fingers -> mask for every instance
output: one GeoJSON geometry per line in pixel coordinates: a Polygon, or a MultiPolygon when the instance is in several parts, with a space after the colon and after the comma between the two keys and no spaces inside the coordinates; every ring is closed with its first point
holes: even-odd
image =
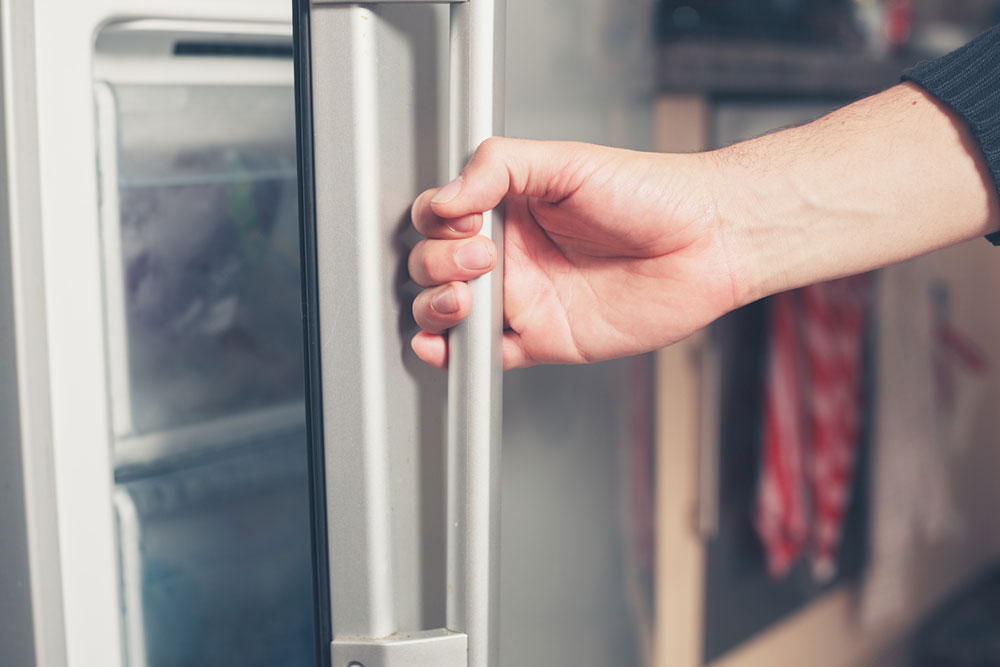
{"type": "Polygon", "coordinates": [[[478,236],[470,239],[455,241],[435,239],[427,239],[419,242],[411,251],[408,262],[409,273],[414,282],[421,286],[428,287],[454,281],[466,281],[477,277],[491,270],[497,263],[497,251],[492,241],[484,237],[478,236]]]}
{"type": "Polygon", "coordinates": [[[503,333],[503,337],[501,345],[504,370],[511,370],[531,366],[536,363],[528,354],[520,335],[515,332],[507,330],[503,333]]]}
{"type": "Polygon", "coordinates": [[[411,217],[414,228],[423,236],[435,239],[456,239],[465,238],[479,233],[482,226],[482,214],[476,213],[451,219],[440,218],[431,208],[430,201],[442,188],[435,188],[422,193],[415,201],[411,210],[411,217]]]}
{"type": "MultiPolygon", "coordinates": [[[[434,218],[451,221],[453,231],[468,224],[456,222],[463,217],[494,209],[507,194],[523,195],[553,202],[563,199],[578,188],[588,169],[602,161],[611,149],[569,142],[546,142],[493,137],[481,144],[459,177],[441,188],[425,192],[413,206],[414,225],[425,224],[440,229],[434,218]]],[[[446,230],[441,238],[454,238],[446,230]]]]}
{"type": "Polygon", "coordinates": [[[462,321],[469,314],[472,303],[472,295],[471,290],[467,284],[462,282],[453,282],[431,289],[424,290],[414,299],[413,308],[413,313],[416,323],[425,331],[431,333],[440,333],[462,321]]]}
{"type": "Polygon", "coordinates": [[[442,335],[421,331],[415,335],[411,341],[411,347],[419,358],[432,366],[441,370],[446,370],[447,366],[447,343],[446,338],[442,335]]]}
{"type": "MultiPolygon", "coordinates": [[[[421,360],[441,370],[446,370],[448,365],[448,349],[446,336],[423,331],[416,334],[411,342],[411,347],[421,360]]],[[[536,363],[527,353],[520,337],[517,333],[510,331],[504,331],[502,343],[503,365],[504,371],[531,366],[536,363]]]]}
{"type": "MultiPolygon", "coordinates": [[[[611,150],[582,144],[491,138],[479,147],[459,177],[442,187],[426,191],[412,205],[411,216],[414,228],[426,238],[415,246],[409,257],[409,274],[418,285],[431,288],[423,291],[414,301],[413,311],[416,322],[424,330],[412,340],[413,349],[421,359],[439,368],[447,367],[447,345],[442,333],[468,316],[472,303],[471,291],[464,282],[492,270],[497,262],[497,250],[489,239],[477,236],[483,225],[482,212],[492,210],[509,194],[528,196],[551,202],[560,201],[576,191],[586,179],[587,170],[604,159],[602,151],[611,150]]],[[[506,332],[503,341],[504,368],[519,368],[534,363],[516,333],[506,332]]]]}

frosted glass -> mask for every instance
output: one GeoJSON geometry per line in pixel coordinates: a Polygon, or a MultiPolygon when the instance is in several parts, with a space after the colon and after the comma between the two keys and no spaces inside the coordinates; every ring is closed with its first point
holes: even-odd
{"type": "Polygon", "coordinates": [[[139,433],[178,426],[300,398],[303,394],[293,95],[290,87],[122,86],[115,89],[119,122],[118,182],[132,428],[139,433]]]}

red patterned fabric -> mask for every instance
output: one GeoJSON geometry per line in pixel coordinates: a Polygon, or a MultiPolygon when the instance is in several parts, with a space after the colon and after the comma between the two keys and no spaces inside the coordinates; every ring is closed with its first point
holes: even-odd
{"type": "Polygon", "coordinates": [[[808,547],[815,577],[825,580],[834,574],[853,477],[863,401],[863,343],[870,296],[870,276],[866,274],[811,286],[778,295],[772,299],[760,477],[755,515],[755,526],[764,546],[770,572],[776,578],[784,577],[808,547]]]}
{"type": "Polygon", "coordinates": [[[756,512],[756,529],[763,542],[771,576],[784,576],[800,555],[806,539],[806,499],[802,463],[802,448],[804,426],[800,402],[802,378],[801,335],[798,319],[798,293],[786,292],[772,297],[770,336],[769,344],[762,447],[762,460],[756,512]]]}

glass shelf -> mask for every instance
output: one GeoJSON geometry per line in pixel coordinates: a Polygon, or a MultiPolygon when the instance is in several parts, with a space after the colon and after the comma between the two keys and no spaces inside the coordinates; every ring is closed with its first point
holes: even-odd
{"type": "Polygon", "coordinates": [[[132,179],[120,178],[118,184],[119,189],[169,188],[173,187],[219,185],[229,185],[239,183],[260,183],[272,181],[295,181],[297,175],[294,169],[271,170],[244,174],[223,173],[171,178],[132,179]]]}

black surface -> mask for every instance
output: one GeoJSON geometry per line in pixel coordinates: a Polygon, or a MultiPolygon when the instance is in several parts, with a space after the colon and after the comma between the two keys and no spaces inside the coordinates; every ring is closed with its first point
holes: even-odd
{"type": "Polygon", "coordinates": [[[914,667],[1000,667],[1000,565],[982,575],[938,609],[923,623],[916,636],[914,654],[914,667]]]}
{"type": "Polygon", "coordinates": [[[662,43],[687,38],[711,38],[729,40],[750,40],[792,44],[797,43],[822,44],[843,51],[864,51],[870,42],[862,23],[858,18],[854,0],[658,0],[654,14],[655,35],[662,43]]]}
{"type": "Polygon", "coordinates": [[[293,0],[293,52],[295,79],[299,206],[302,282],[302,305],[306,378],[306,418],[308,443],[310,509],[313,549],[312,566],[314,613],[314,628],[316,664],[322,667],[329,667],[331,660],[330,648],[332,640],[328,567],[328,550],[322,408],[316,237],[316,223],[314,193],[312,102],[311,91],[310,4],[307,0],[293,0]]]}
{"type": "Polygon", "coordinates": [[[713,35],[731,37],[752,37],[789,40],[804,40],[814,37],[809,15],[816,13],[814,5],[841,5],[841,14],[850,9],[847,3],[825,0],[814,1],[804,0],[660,0],[656,6],[654,21],[657,35],[662,40],[667,40],[679,35],[713,35]]]}
{"type": "MultiPolygon", "coordinates": [[[[713,326],[712,335],[716,336],[722,355],[723,373],[720,408],[719,491],[718,532],[707,542],[705,660],[711,661],[795,612],[831,588],[856,577],[863,569],[866,558],[869,408],[863,418],[854,487],[846,521],[836,578],[822,585],[814,580],[807,562],[798,563],[785,579],[776,581],[769,576],[762,546],[753,525],[760,460],[761,422],[764,393],[768,311],[768,301],[761,301],[729,314],[713,326]]],[[[871,387],[871,377],[867,374],[865,386],[871,387]]]]}
{"type": "Polygon", "coordinates": [[[293,57],[293,48],[284,44],[271,44],[207,41],[178,41],[173,48],[174,55],[181,56],[206,57],[231,57],[268,58],[287,59],[293,57]]]}

